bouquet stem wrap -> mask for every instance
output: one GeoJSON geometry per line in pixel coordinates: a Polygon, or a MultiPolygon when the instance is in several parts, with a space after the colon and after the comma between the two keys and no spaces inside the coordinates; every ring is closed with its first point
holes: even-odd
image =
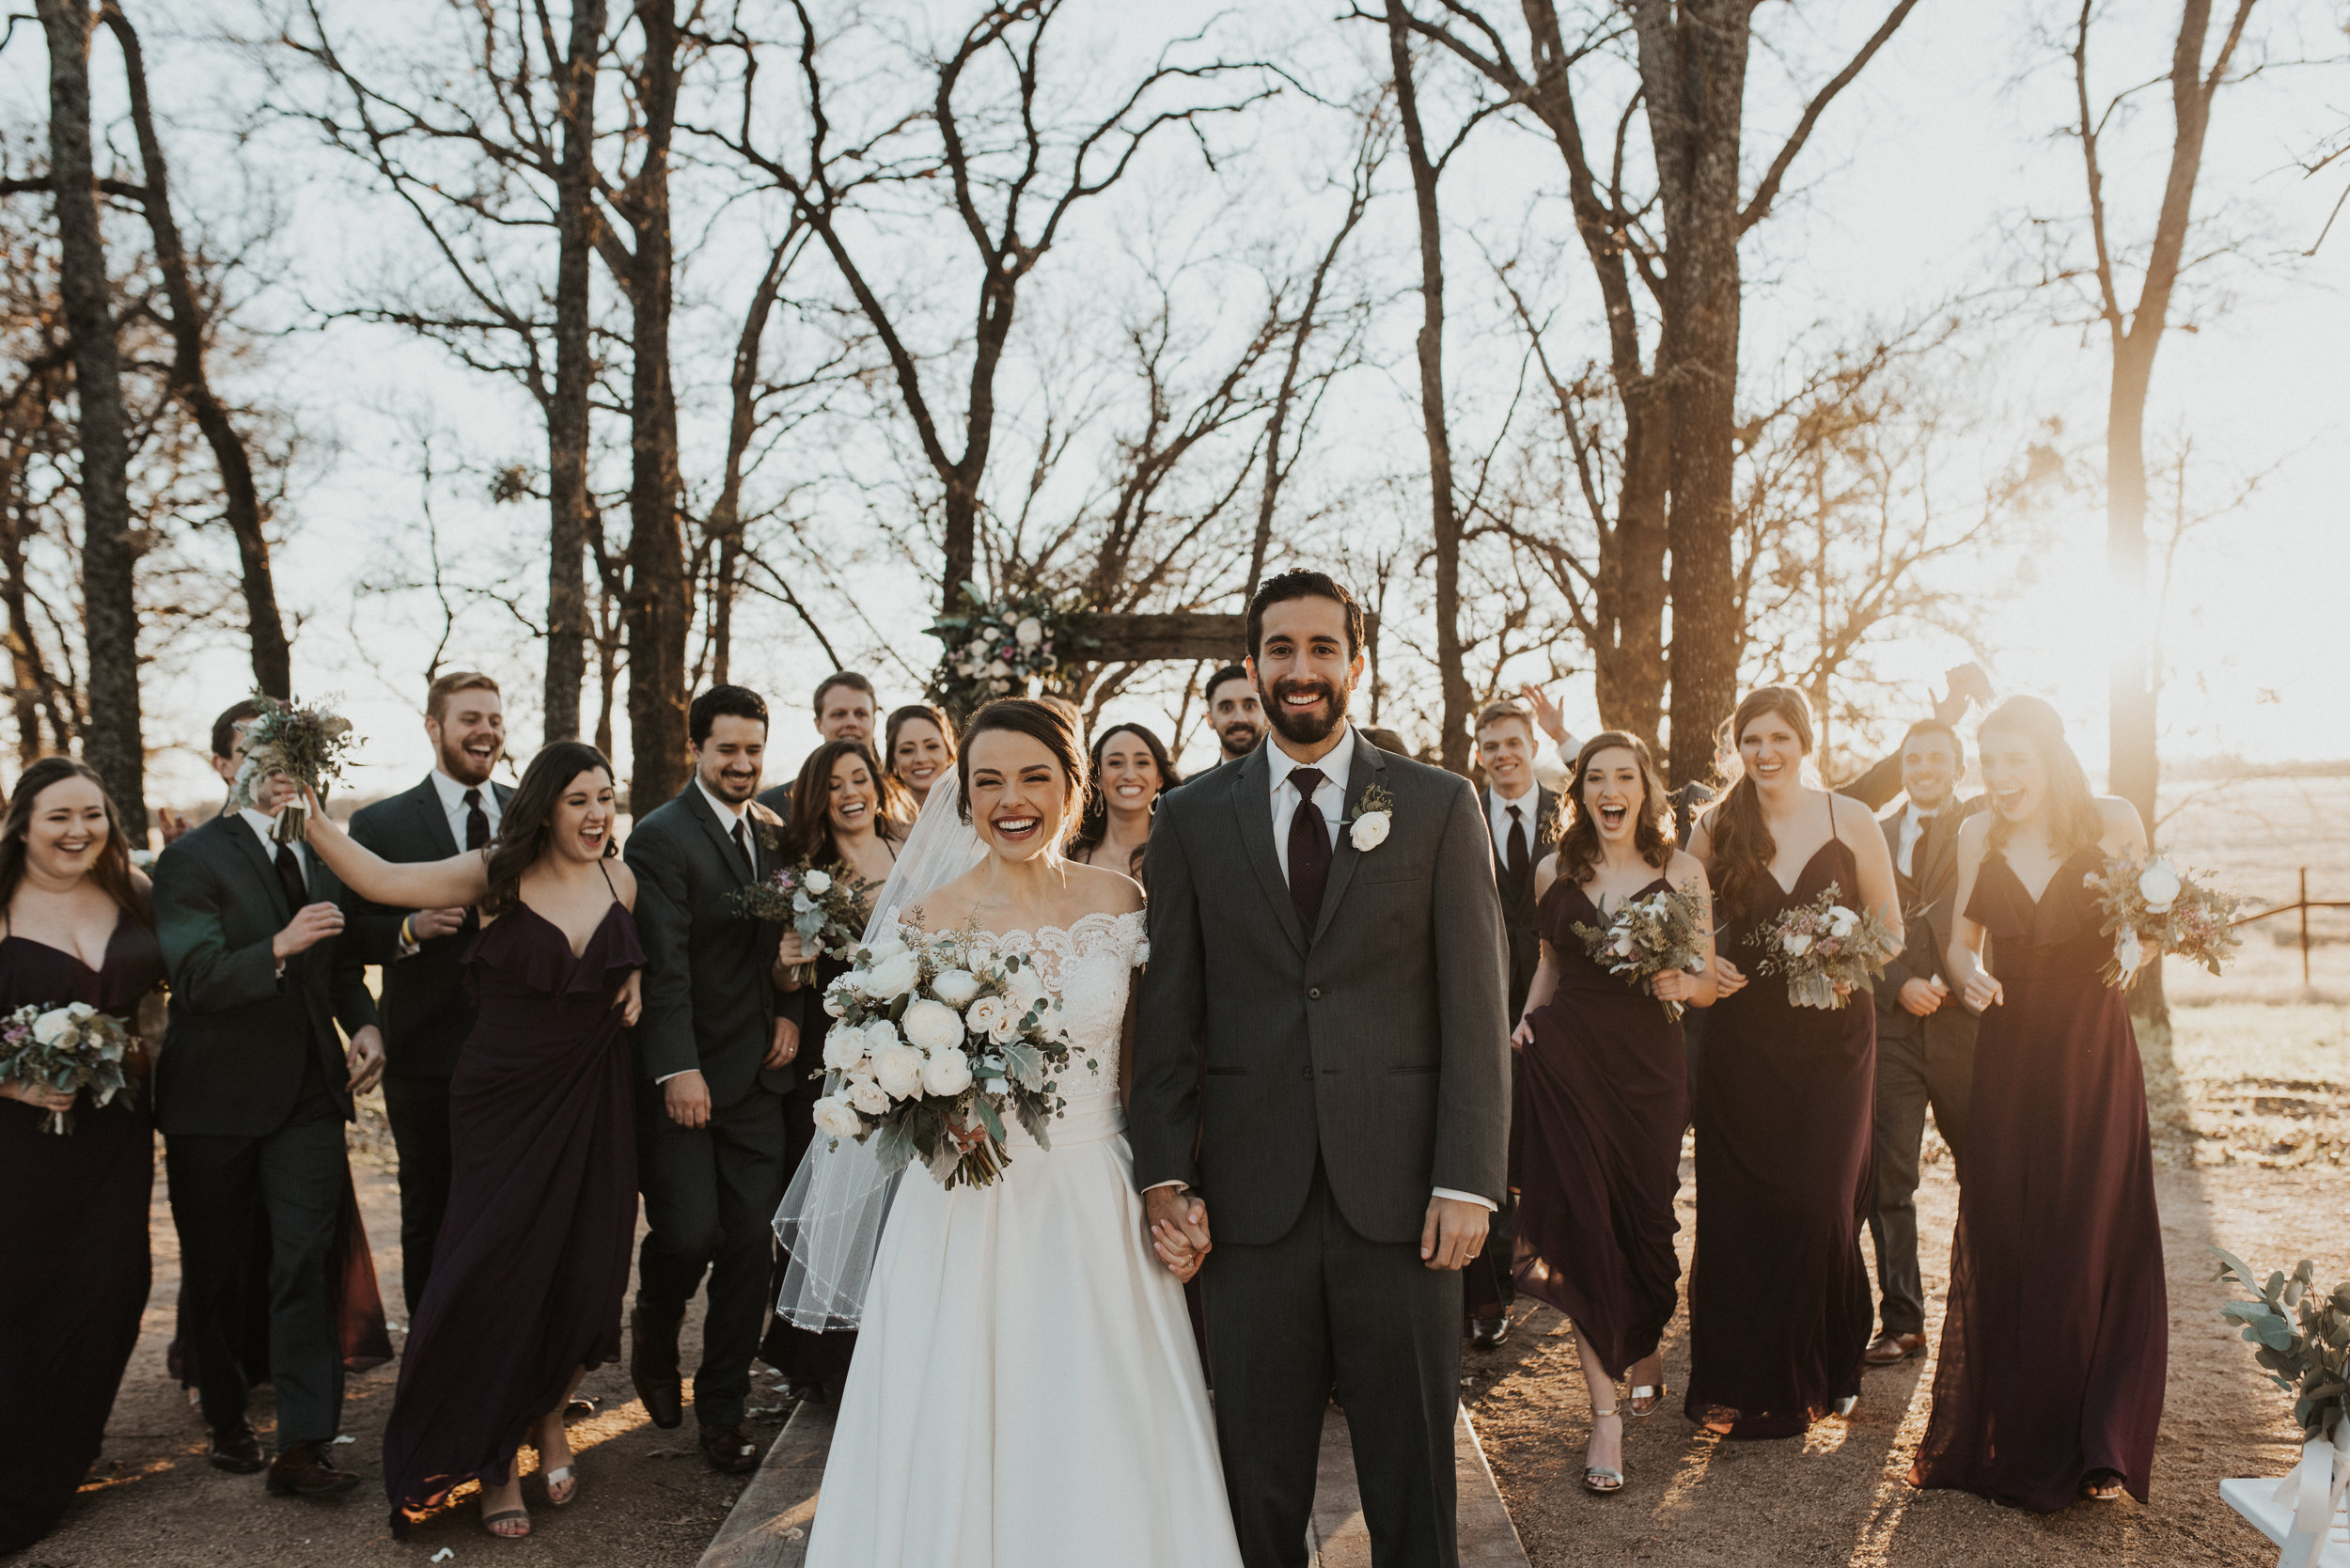
{"type": "Polygon", "coordinates": [[[2294,1510],[2293,1530],[2281,1547],[2278,1568],[2316,1568],[2329,1539],[2350,1541],[2350,1529],[2337,1529],[2337,1521],[2342,1518],[2346,1493],[2350,1493],[2350,1418],[2336,1420],[2331,1440],[2312,1437],[2304,1442],[2301,1460],[2277,1488],[2272,1499],[2294,1510]]]}

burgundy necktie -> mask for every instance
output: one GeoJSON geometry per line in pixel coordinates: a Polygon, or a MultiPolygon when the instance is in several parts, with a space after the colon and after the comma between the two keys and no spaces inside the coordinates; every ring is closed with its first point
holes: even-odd
{"type": "Polygon", "coordinates": [[[1332,847],[1325,820],[1313,799],[1325,778],[1320,769],[1300,766],[1289,776],[1301,799],[1290,823],[1288,849],[1289,883],[1296,911],[1308,934],[1313,931],[1323,899],[1332,857],[1332,847]]]}

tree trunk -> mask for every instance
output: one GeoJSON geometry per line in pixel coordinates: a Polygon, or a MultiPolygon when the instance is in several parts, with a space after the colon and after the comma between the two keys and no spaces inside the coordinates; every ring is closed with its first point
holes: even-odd
{"type": "Polygon", "coordinates": [[[291,698],[290,650],[276,597],[263,514],[249,451],[210,383],[203,357],[209,326],[196,290],[171,204],[166,161],[153,119],[139,38],[126,15],[114,4],[102,13],[123,54],[129,103],[145,173],[145,212],[169,307],[168,325],[174,344],[173,386],[194,416],[214,458],[222,485],[224,513],[239,552],[241,588],[247,613],[250,660],[258,688],[280,699],[291,698]]]}
{"type": "Polygon", "coordinates": [[[142,848],[147,840],[147,810],[143,796],[144,752],[133,576],[138,546],[132,536],[127,477],[129,447],[93,161],[88,62],[94,18],[84,0],[36,0],[50,55],[50,157],[60,246],[60,290],[64,316],[74,343],[74,372],[81,451],[80,494],[84,514],[83,581],[89,722],[84,737],[84,756],[113,795],[131,844],[142,848]]]}
{"type": "Polygon", "coordinates": [[[1441,231],[1436,170],[1430,155],[1419,117],[1402,0],[1387,0],[1387,30],[1398,113],[1412,174],[1418,227],[1423,319],[1417,340],[1424,433],[1429,454],[1433,535],[1434,610],[1442,718],[1439,756],[1442,766],[1465,776],[1469,767],[1471,692],[1465,669],[1459,621],[1462,526],[1453,484],[1442,362],[1444,318],[1441,231]]]}
{"type": "Polygon", "coordinates": [[[685,782],[687,751],[685,653],[692,608],[684,560],[676,407],[669,342],[673,277],[667,159],[674,130],[680,74],[678,32],[671,0],[637,0],[635,11],[644,39],[637,87],[643,143],[642,162],[625,192],[624,207],[634,237],[628,291],[633,308],[631,539],[628,549],[629,588],[625,611],[628,640],[628,715],[632,729],[631,809],[641,814],[674,794],[685,782]]]}
{"type": "Polygon", "coordinates": [[[548,410],[550,514],[547,633],[543,686],[545,741],[577,739],[588,627],[585,567],[590,498],[588,473],[593,373],[591,269],[598,219],[593,170],[594,103],[607,9],[605,0],[574,0],[567,54],[560,79],[563,139],[556,179],[559,242],[555,309],[555,384],[548,410]]]}

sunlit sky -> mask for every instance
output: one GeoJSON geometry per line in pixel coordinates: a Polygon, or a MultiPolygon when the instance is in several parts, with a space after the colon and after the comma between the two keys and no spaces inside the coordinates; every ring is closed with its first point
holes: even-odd
{"type": "MultiPolygon", "coordinates": [[[[2199,209],[2246,239],[2244,259],[2213,264],[2196,295],[2197,329],[2164,343],[2147,426],[2157,442],[2192,430],[2205,498],[2216,503],[2259,475],[2252,495],[2184,551],[2167,622],[2174,674],[2164,698],[2168,755],[2277,761],[2350,757],[2350,702],[2340,648],[2350,458],[2342,440],[2350,308],[2342,290],[2350,231],[2302,259],[2350,170],[2305,180],[2294,164],[2338,123],[2344,67],[2280,67],[2220,94],[2199,209]]],[[[427,760],[408,690],[432,642],[417,606],[353,597],[353,582],[415,551],[419,487],[406,425],[422,417],[454,453],[542,455],[543,439],[520,401],[385,328],[311,329],[292,302],[327,299],[400,263],[412,237],[395,211],[350,193],[342,165],[286,136],[264,140],[268,167],[235,166],[218,134],[257,92],[251,70],[196,36],[151,48],[159,100],[185,125],[180,163],[198,203],[270,198],[284,212],[275,309],[302,327],[273,350],[270,381],[321,440],[292,503],[298,521],[279,557],[282,595],[305,617],[297,640],[297,690],[340,692],[371,745],[360,790],[391,787],[427,760]]],[[[2028,216],[2072,217],[2081,206],[2076,145],[2052,133],[2068,114],[2070,84],[2030,25],[2070,8],[1929,0],[1827,118],[1798,166],[1787,209],[1749,241],[1746,353],[1750,373],[1814,321],[1895,318],[1963,290],[1992,293],[2016,277],[2028,216]]],[[[2000,688],[2047,694],[2066,713],[2092,768],[2102,761],[2107,653],[2132,617],[2107,589],[2102,493],[2084,486],[2060,498],[2031,586],[1996,609],[1984,655],[2000,688]]],[[[2050,322],[2077,301],[2016,297],[1980,354],[2017,449],[2050,417],[2093,471],[2105,418],[2103,331],[2050,322]]],[[[1531,135],[1489,126],[1445,185],[1455,291],[1477,288],[1474,240],[1517,231],[1531,191],[1556,197],[1558,156],[1531,135]]],[[[1337,428],[1334,463],[1418,464],[1417,415],[1402,369],[1357,387],[1337,428]]],[[[2119,231],[2143,233],[2168,153],[2169,108],[2157,95],[2114,134],[2108,174],[2119,231]]],[[[1816,83],[1880,11],[1874,4],[1837,1],[1758,13],[1800,80],[1816,83]]],[[[197,741],[207,716],[248,683],[241,659],[224,650],[149,698],[149,744],[197,741]]],[[[2167,6],[2118,8],[2105,55],[2114,86],[2158,72],[2175,9],[2167,6]]],[[[788,714],[822,668],[822,654],[782,628],[737,655],[788,714]]],[[[869,615],[916,668],[933,659],[910,572],[867,573],[869,615]]],[[[2279,61],[2341,51],[2324,5],[2273,0],[2261,8],[2266,53],[2279,61]]],[[[476,616],[447,656],[537,683],[509,622],[476,616]]],[[[1788,119],[1782,67],[1758,57],[1748,160],[1758,165],[1788,119]]],[[[1091,24],[1136,46],[1193,8],[1104,5],[1091,24]]],[[[1327,129],[1278,118],[1255,154],[1328,164],[1327,129]]],[[[39,39],[23,28],[0,61],[0,92],[39,103],[39,39]]],[[[539,529],[544,511],[445,504],[444,529],[539,529]]],[[[1967,650],[1920,635],[1881,660],[1922,682],[1967,650]]],[[[1281,0],[1250,14],[1311,34],[1332,8],[1281,0]]],[[[207,793],[192,754],[158,760],[165,796],[207,793]]],[[[688,258],[696,288],[744,290],[722,251],[688,258]]],[[[1370,243],[1408,237],[1408,207],[1391,193],[1370,243]]],[[[885,702],[912,697],[911,681],[877,663],[885,702]]],[[[814,735],[787,716],[777,751],[792,758],[814,735]]],[[[1594,720],[1587,681],[1565,697],[1578,729],[1594,720]]],[[[1342,72],[1342,49],[1317,42],[1326,81],[1342,72]]],[[[1587,273],[1560,285],[1590,306],[1587,273]]]]}

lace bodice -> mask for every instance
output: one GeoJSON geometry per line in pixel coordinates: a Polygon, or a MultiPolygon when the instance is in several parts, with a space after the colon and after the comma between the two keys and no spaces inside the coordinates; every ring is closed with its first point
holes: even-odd
{"type": "MultiPolygon", "coordinates": [[[[1073,1048],[1073,1069],[1062,1080],[1059,1090],[1070,1103],[1117,1092],[1123,1020],[1134,970],[1149,957],[1143,912],[1088,914],[1067,927],[1041,927],[1031,931],[968,933],[976,950],[998,954],[1015,951],[1034,961],[1042,982],[1058,998],[1073,1048]]],[[[910,941],[933,940],[942,933],[927,932],[901,918],[900,922],[910,941]]]]}

